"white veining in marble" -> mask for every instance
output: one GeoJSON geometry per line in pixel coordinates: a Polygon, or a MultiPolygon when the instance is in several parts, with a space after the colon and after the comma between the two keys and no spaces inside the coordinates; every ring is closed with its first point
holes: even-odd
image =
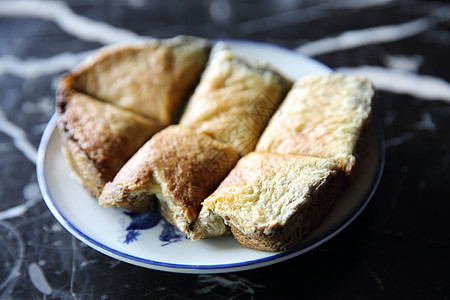
{"type": "MultiPolygon", "coordinates": [[[[26,101],[24,101],[21,107],[22,111],[26,114],[42,114],[46,116],[50,116],[54,113],[55,109],[55,98],[53,97],[39,97],[36,102],[26,101]]],[[[38,131],[36,132],[42,133],[44,128],[46,124],[39,124],[34,126],[32,130],[33,130],[34,133],[34,128],[36,127],[38,131]]]]}
{"type": "Polygon", "coordinates": [[[428,30],[427,37],[428,39],[436,43],[438,43],[444,45],[450,45],[450,31],[443,29],[436,28],[429,31],[428,30]]]}
{"type": "Polygon", "coordinates": [[[0,263],[7,263],[10,270],[6,277],[4,277],[3,281],[0,281],[0,299],[10,299],[10,294],[14,288],[16,283],[15,279],[21,274],[20,271],[22,267],[24,261],[25,253],[25,243],[18,229],[11,224],[7,222],[0,222],[0,233],[5,236],[10,234],[11,238],[9,239],[2,239],[2,246],[9,247],[10,253],[14,260],[12,264],[8,264],[10,261],[0,261],[0,263]]]}
{"type": "Polygon", "coordinates": [[[410,56],[400,55],[387,55],[384,59],[384,64],[387,68],[394,69],[411,72],[417,72],[422,64],[423,64],[424,60],[423,56],[417,55],[410,56]]]}
{"type": "Polygon", "coordinates": [[[0,131],[11,137],[16,148],[20,150],[24,154],[26,158],[30,160],[31,162],[36,163],[37,157],[37,149],[31,144],[27,138],[26,131],[19,127],[15,124],[8,120],[0,107],[0,131]]]}
{"type": "Polygon", "coordinates": [[[432,23],[428,18],[420,18],[415,20],[399,24],[391,25],[386,25],[375,27],[346,31],[332,37],[328,37],[303,44],[302,46],[296,48],[297,51],[308,56],[316,56],[333,52],[355,48],[368,45],[397,41],[424,32],[431,27],[432,23]]]}
{"type": "MultiPolygon", "coordinates": [[[[77,296],[75,290],[76,277],[78,272],[78,264],[75,255],[72,255],[71,262],[70,282],[70,295],[74,298],[72,299],[77,299],[77,296]]],[[[78,242],[75,237],[72,237],[71,244],[72,249],[72,253],[76,253],[78,246],[78,242]]]]}
{"type": "Polygon", "coordinates": [[[93,51],[86,51],[77,54],[69,53],[63,53],[47,58],[35,58],[23,60],[12,56],[6,56],[0,57],[0,75],[5,74],[9,74],[24,78],[33,78],[63,72],[69,70],[75,66],[88,56],[93,51]]]}
{"type": "Polygon", "coordinates": [[[199,295],[204,295],[206,294],[215,296],[219,299],[229,299],[238,298],[244,295],[249,295],[247,296],[253,297],[255,293],[256,289],[262,289],[266,288],[262,285],[254,283],[242,277],[235,275],[231,274],[226,276],[220,275],[198,275],[198,283],[204,286],[196,289],[195,293],[199,295]],[[225,288],[229,290],[232,295],[223,296],[214,292],[215,288],[225,288]]]}
{"type": "Polygon", "coordinates": [[[428,15],[414,20],[398,24],[393,24],[361,29],[357,29],[339,33],[335,36],[331,36],[306,43],[296,48],[297,51],[309,56],[316,56],[343,50],[351,49],[363,46],[390,42],[397,41],[423,33],[434,28],[439,22],[446,22],[450,20],[450,6],[446,5],[438,8],[428,15]]]}
{"type": "MultiPolygon", "coordinates": [[[[235,25],[238,32],[247,35],[267,31],[292,25],[314,21],[325,18],[330,16],[330,13],[323,9],[347,9],[354,8],[359,9],[382,5],[392,1],[393,0],[370,0],[366,1],[350,0],[342,0],[340,1],[335,1],[311,6],[306,9],[305,8],[293,9],[285,9],[282,12],[258,18],[248,20],[235,25]]],[[[282,0],[276,3],[280,6],[284,6],[288,7],[293,3],[288,3],[284,4],[282,0]]]]}
{"type": "Polygon", "coordinates": [[[424,99],[433,100],[441,100],[450,101],[450,83],[440,78],[427,75],[422,75],[400,70],[383,68],[378,66],[361,66],[357,67],[345,67],[337,68],[337,71],[346,74],[354,76],[368,76],[372,81],[377,89],[394,93],[405,94],[424,99]]]}
{"type": "Polygon", "coordinates": [[[75,14],[66,3],[58,1],[0,1],[0,16],[7,17],[20,17],[35,18],[54,22],[59,25],[62,30],[82,40],[91,41],[107,44],[138,39],[143,39],[139,35],[129,30],[115,27],[103,22],[92,20],[86,17],[75,14]]]}
{"type": "Polygon", "coordinates": [[[300,9],[294,9],[292,10],[288,10],[280,13],[246,21],[239,24],[235,25],[237,31],[243,34],[247,35],[276,29],[296,24],[313,21],[326,17],[328,14],[322,11],[304,11],[300,9]]]}
{"type": "Polygon", "coordinates": [[[22,215],[32,207],[41,201],[42,197],[37,184],[33,182],[26,185],[23,189],[23,194],[25,202],[10,208],[0,211],[0,221],[17,217],[22,215]]]}
{"type": "Polygon", "coordinates": [[[210,2],[209,11],[211,18],[215,21],[220,23],[221,22],[225,22],[229,20],[231,16],[231,9],[230,4],[228,1],[224,0],[214,0],[210,2]]]}
{"type": "Polygon", "coordinates": [[[138,8],[142,7],[146,4],[147,0],[128,0],[126,1],[124,2],[132,7],[134,7],[138,8]]]}
{"type": "Polygon", "coordinates": [[[377,275],[372,267],[365,261],[364,260],[362,264],[369,274],[370,276],[374,281],[377,287],[380,291],[384,291],[384,287],[382,279],[377,275]]]}
{"type": "Polygon", "coordinates": [[[45,275],[41,268],[37,263],[33,262],[28,265],[28,274],[31,282],[35,288],[45,295],[50,295],[52,292],[52,288],[49,284],[45,275]]]}
{"type": "Polygon", "coordinates": [[[414,128],[417,130],[423,130],[433,133],[437,131],[437,127],[430,113],[428,112],[424,112],[421,117],[421,121],[414,124],[414,128]]]}
{"type": "Polygon", "coordinates": [[[10,144],[12,143],[7,142],[3,142],[1,143],[0,144],[0,153],[3,152],[8,152],[12,150],[13,149],[15,148],[10,144]]]}
{"type": "Polygon", "coordinates": [[[386,5],[395,1],[396,0],[367,0],[363,1],[359,0],[347,0],[343,1],[331,1],[328,3],[319,6],[322,6],[328,8],[338,9],[351,8],[356,8],[360,9],[367,8],[375,6],[379,6],[386,5]]]}
{"type": "Polygon", "coordinates": [[[407,132],[403,134],[402,135],[385,140],[385,149],[401,145],[414,138],[414,136],[411,132],[407,132]]]}

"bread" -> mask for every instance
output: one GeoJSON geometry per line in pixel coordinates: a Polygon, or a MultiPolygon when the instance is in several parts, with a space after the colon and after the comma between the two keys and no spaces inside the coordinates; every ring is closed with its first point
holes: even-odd
{"type": "Polygon", "coordinates": [[[99,203],[106,206],[116,206],[135,211],[159,210],[166,219],[193,240],[220,236],[231,232],[243,246],[265,251],[281,251],[294,247],[325,218],[343,187],[343,182],[351,175],[357,159],[356,147],[364,128],[370,119],[374,94],[373,85],[365,78],[348,77],[336,73],[306,76],[296,83],[280,106],[278,106],[293,84],[270,66],[239,57],[221,43],[214,47],[208,61],[209,43],[197,38],[180,37],[161,41],[156,40],[104,47],[62,79],[57,95],[58,126],[62,135],[64,151],[70,164],[88,191],[99,198],[99,203]],[[172,124],[175,112],[200,78],[177,126],[172,124]]]}
{"type": "Polygon", "coordinates": [[[113,205],[132,210],[142,211],[154,209],[155,205],[153,195],[157,196],[159,209],[166,219],[181,230],[186,232],[189,226],[195,219],[201,207],[201,203],[219,184],[226,176],[236,163],[238,158],[231,146],[213,139],[207,135],[194,132],[190,129],[176,125],[172,125],[153,136],[126,164],[115,177],[113,181],[106,184],[99,199],[100,204],[107,206],[113,205]]]}
{"type": "Polygon", "coordinates": [[[201,80],[189,102],[179,124],[193,129],[197,132],[207,134],[218,140],[231,145],[241,157],[253,150],[264,128],[291,86],[291,82],[269,66],[260,62],[252,61],[236,55],[222,44],[218,44],[213,48],[210,60],[201,80]]]}
{"type": "Polygon", "coordinates": [[[370,119],[374,94],[374,89],[370,81],[363,77],[350,77],[337,73],[306,76],[297,82],[293,87],[262,135],[256,147],[256,151],[269,153],[298,154],[319,157],[334,158],[342,169],[350,173],[356,162],[355,153],[356,145],[366,123],[370,119]]]}
{"type": "Polygon", "coordinates": [[[61,133],[64,153],[70,165],[82,184],[91,195],[99,196],[105,183],[112,180],[119,169],[153,134],[170,124],[182,101],[197,82],[205,66],[210,48],[209,43],[203,39],[188,37],[177,37],[169,40],[156,40],[118,44],[104,47],[96,52],[72,71],[62,77],[57,90],[56,112],[58,116],[58,126],[61,133]]]}
{"type": "Polygon", "coordinates": [[[97,51],[69,74],[75,78],[74,83],[75,89],[99,99],[140,114],[144,116],[157,121],[166,126],[171,123],[175,112],[188,92],[198,80],[200,75],[203,70],[208,59],[210,45],[208,41],[203,39],[184,36],[179,36],[174,38],[165,40],[154,39],[146,41],[124,43],[107,46],[97,51]]]}
{"type": "Polygon", "coordinates": [[[101,204],[119,206],[134,210],[145,210],[154,207],[153,194],[158,198],[158,207],[166,219],[186,234],[191,235],[191,225],[196,219],[201,208],[201,202],[212,193],[238,161],[239,157],[253,150],[264,127],[280,102],[290,82],[267,66],[254,63],[248,63],[236,56],[228,49],[219,44],[214,49],[206,69],[183,114],[179,125],[172,126],[155,135],[119,172],[112,182],[106,185],[99,199],[101,204]],[[262,110],[255,111],[255,105],[262,110]]]}
{"type": "Polygon", "coordinates": [[[210,238],[226,234],[226,225],[230,226],[234,236],[244,246],[260,250],[279,251],[294,247],[312,230],[320,224],[339,195],[346,177],[350,175],[356,162],[356,145],[363,129],[370,118],[374,93],[371,83],[366,78],[347,77],[337,73],[307,76],[296,83],[271,120],[260,138],[255,151],[243,157],[214,193],[203,202],[203,207],[196,222],[190,227],[196,229],[192,234],[192,239],[210,238]]]}
{"type": "MultiPolygon", "coordinates": [[[[137,114],[97,100],[87,95],[72,90],[68,87],[64,87],[58,96],[57,102],[58,126],[63,146],[63,152],[71,167],[81,183],[92,196],[99,196],[104,184],[113,179],[116,173],[123,165],[155,132],[159,131],[163,127],[157,122],[143,117],[137,114]]],[[[71,84],[63,80],[61,84],[71,84]]]]}
{"type": "Polygon", "coordinates": [[[295,155],[287,155],[253,152],[240,159],[237,165],[215,191],[203,203],[204,208],[224,219],[226,224],[230,226],[235,238],[244,246],[260,250],[273,251],[279,251],[291,248],[299,243],[302,239],[306,235],[320,223],[329,211],[342,186],[342,173],[332,159],[319,158],[295,155]]]}

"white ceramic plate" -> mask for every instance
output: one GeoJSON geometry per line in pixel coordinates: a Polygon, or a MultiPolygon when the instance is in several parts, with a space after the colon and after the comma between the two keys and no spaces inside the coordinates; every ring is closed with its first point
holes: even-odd
{"type": "MultiPolygon", "coordinates": [[[[96,200],[88,195],[73,177],[61,151],[61,141],[56,129],[56,117],[53,116],[46,128],[39,147],[37,169],[39,185],[45,201],[50,210],[59,222],[73,235],[91,247],[107,255],[122,261],[148,268],[166,271],[185,273],[216,273],[246,270],[277,263],[304,253],[318,246],[337,234],[350,224],[369,202],[379,182],[383,168],[384,156],[382,132],[376,121],[369,129],[363,155],[358,162],[353,184],[341,196],[324,222],[314,231],[296,248],[285,252],[273,253],[248,249],[241,246],[231,236],[222,238],[192,242],[187,239],[158,215],[154,213],[128,214],[124,210],[113,208],[105,208],[98,205],[96,200]]],[[[269,62],[287,76],[295,80],[307,74],[330,72],[330,69],[315,61],[290,50],[271,45],[244,41],[228,40],[227,43],[238,53],[257,59],[269,62]]]]}

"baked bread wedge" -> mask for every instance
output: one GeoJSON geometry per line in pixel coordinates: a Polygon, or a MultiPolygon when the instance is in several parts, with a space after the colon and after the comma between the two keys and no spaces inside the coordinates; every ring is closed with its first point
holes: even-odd
{"type": "Polygon", "coordinates": [[[153,136],[126,164],[118,173],[112,182],[106,184],[99,199],[100,204],[107,206],[118,206],[126,209],[139,211],[152,210],[158,207],[164,217],[183,232],[187,232],[188,227],[196,218],[201,207],[201,202],[216,188],[238,161],[238,157],[231,146],[215,140],[208,135],[196,133],[190,129],[177,125],[172,125],[153,136]]]}
{"type": "Polygon", "coordinates": [[[197,132],[207,134],[218,140],[231,145],[241,157],[253,150],[263,130],[281,102],[292,83],[267,64],[247,59],[234,54],[224,43],[217,43],[212,51],[210,60],[200,82],[189,101],[180,121],[180,125],[192,128],[197,132]]]}
{"type": "Polygon", "coordinates": [[[137,113],[156,121],[165,126],[169,125],[173,120],[173,116],[188,93],[198,81],[208,59],[210,48],[208,40],[186,36],[179,36],[174,38],[163,40],[155,39],[144,41],[115,44],[104,47],[97,51],[81,64],[70,72],[69,76],[73,77],[74,88],[79,91],[101,100],[137,113]]]}
{"type": "Polygon", "coordinates": [[[264,250],[277,251],[293,247],[323,220],[342,188],[342,181],[347,182],[356,161],[356,150],[361,135],[371,116],[374,91],[372,84],[366,78],[345,76],[341,74],[333,73],[327,74],[306,76],[295,84],[269,123],[258,142],[255,152],[244,156],[215,192],[203,202],[203,207],[196,222],[191,226],[193,230],[192,239],[216,237],[227,233],[226,225],[230,225],[236,239],[247,247],[264,250]],[[329,175],[314,179],[316,174],[325,174],[329,175]],[[286,214],[285,206],[293,210],[286,214]],[[291,203],[299,203],[292,207],[291,203]]]}
{"type": "Polygon", "coordinates": [[[57,90],[56,109],[58,117],[58,125],[63,139],[63,150],[72,168],[88,192],[95,196],[99,196],[103,185],[114,178],[115,174],[130,157],[155,133],[170,124],[181,107],[181,102],[188,97],[189,92],[197,82],[205,66],[210,50],[209,42],[203,39],[181,36],[166,40],[152,40],[111,45],[98,50],[70,72],[62,77],[57,90]]]}
{"type": "Polygon", "coordinates": [[[261,136],[256,147],[256,151],[268,153],[297,154],[335,159],[342,169],[350,174],[356,162],[355,152],[357,144],[362,133],[371,116],[374,94],[374,89],[370,81],[364,77],[352,77],[337,73],[313,75],[306,76],[296,82],[261,136]]]}
{"type": "MultiPolygon", "coordinates": [[[[310,232],[320,224],[327,214],[342,188],[343,174],[335,162],[331,159],[292,155],[253,152],[240,159],[237,165],[215,191],[203,203],[202,218],[206,211],[210,218],[220,216],[231,229],[234,236],[243,246],[255,249],[269,251],[280,251],[292,248],[296,245],[310,232]]],[[[203,228],[210,229],[212,225],[203,228]]]]}
{"type": "MultiPolygon", "coordinates": [[[[57,125],[61,136],[63,153],[80,182],[89,193],[94,196],[99,196],[105,183],[113,179],[116,173],[124,164],[153,134],[162,129],[161,125],[157,122],[134,113],[97,100],[85,94],[72,90],[68,87],[63,87],[57,97],[56,111],[58,116],[57,125]]],[[[60,84],[70,84],[63,80],[60,84]]]]}
{"type": "Polygon", "coordinates": [[[285,94],[290,82],[268,66],[253,62],[247,62],[219,43],[213,50],[207,66],[181,118],[180,125],[171,126],[154,136],[120,171],[111,183],[106,185],[99,200],[101,204],[119,206],[134,210],[145,210],[154,207],[153,195],[157,196],[159,209],[164,217],[186,234],[190,235],[190,225],[195,221],[201,208],[201,202],[212,193],[238,161],[239,157],[253,150],[262,131],[285,94]]]}

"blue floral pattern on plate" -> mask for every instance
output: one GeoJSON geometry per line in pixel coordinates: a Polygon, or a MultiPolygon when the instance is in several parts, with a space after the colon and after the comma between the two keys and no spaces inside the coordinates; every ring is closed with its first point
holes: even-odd
{"type": "Polygon", "coordinates": [[[138,237],[142,234],[139,231],[153,228],[162,222],[162,231],[159,236],[159,240],[164,243],[160,246],[165,246],[173,243],[181,241],[184,236],[179,230],[164,219],[161,216],[158,212],[135,212],[123,211],[124,214],[131,218],[131,222],[126,228],[127,233],[123,242],[123,243],[128,244],[132,242],[137,241],[138,237]]]}

